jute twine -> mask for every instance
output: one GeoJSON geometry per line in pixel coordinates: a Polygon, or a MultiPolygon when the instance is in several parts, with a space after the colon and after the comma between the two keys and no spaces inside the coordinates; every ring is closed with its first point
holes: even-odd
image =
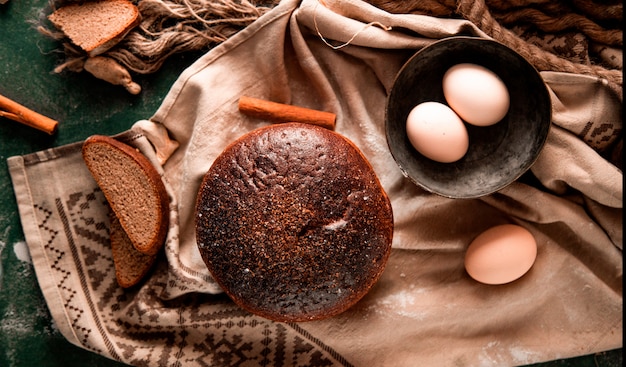
{"type": "MultiPolygon", "coordinates": [[[[574,63],[542,49],[525,41],[506,28],[500,25],[491,14],[484,0],[459,0],[457,8],[457,12],[477,26],[491,37],[515,50],[532,64],[540,71],[557,71],[597,76],[607,83],[611,90],[622,100],[623,74],[621,70],[612,70],[596,65],[590,65],[574,63]]],[[[618,43],[620,47],[622,43],[621,34],[619,40],[615,40],[615,35],[611,32],[604,32],[609,41],[618,43]]],[[[562,24],[564,28],[568,27],[568,20],[564,20],[562,24]]],[[[596,37],[600,37],[600,33],[596,32],[596,37]]]]}
{"type": "MultiPolygon", "coordinates": [[[[469,20],[489,36],[515,50],[524,57],[539,71],[550,71],[565,72],[596,76],[612,90],[620,101],[623,101],[623,62],[622,58],[623,36],[623,5],[621,0],[555,0],[408,0],[404,1],[384,0],[365,0],[391,13],[410,13],[452,18],[463,18],[469,20]],[[547,47],[540,47],[524,39],[516,33],[520,26],[535,29],[547,40],[562,37],[562,40],[581,39],[588,44],[586,52],[593,50],[597,53],[595,61],[589,56],[584,63],[575,61],[575,57],[558,52],[550,52],[547,47]],[[609,60],[605,56],[610,54],[613,59],[609,60]]],[[[623,139],[621,125],[614,130],[613,144],[602,153],[621,170],[622,164],[623,139]]]]}
{"type": "Polygon", "coordinates": [[[107,53],[109,57],[113,58],[135,72],[145,74],[154,72],[160,68],[165,60],[175,54],[193,51],[206,50],[213,46],[222,42],[254,21],[277,4],[278,0],[269,1],[199,0],[141,0],[137,4],[142,17],[141,25],[129,34],[116,48],[107,53]]]}
{"type": "MultiPolygon", "coordinates": [[[[623,6],[621,1],[613,0],[596,3],[592,0],[571,0],[565,1],[540,0],[365,0],[392,13],[416,13],[440,17],[466,18],[491,37],[517,51],[540,71],[556,71],[598,76],[622,100],[623,76],[621,62],[623,6]],[[575,62],[524,40],[510,29],[517,24],[527,24],[549,35],[566,31],[582,33],[593,44],[619,49],[620,57],[619,68],[609,68],[604,65],[575,62]]],[[[142,17],[141,24],[132,31],[114,48],[106,52],[105,56],[112,58],[134,73],[145,74],[156,72],[168,58],[175,54],[193,51],[203,51],[225,40],[254,21],[277,4],[278,0],[138,0],[137,5],[142,17]]],[[[66,70],[81,71],[86,56],[81,50],[66,41],[64,47],[67,60],[56,68],[57,73],[66,70]]],[[[59,32],[42,30],[48,34],[60,40],[63,36],[59,32]]],[[[68,0],[56,0],[59,5],[68,0]]]]}
{"type": "Polygon", "coordinates": [[[623,7],[621,1],[606,1],[599,3],[589,0],[572,0],[568,1],[542,0],[418,0],[397,1],[388,0],[366,0],[374,5],[393,13],[410,13],[444,17],[454,17],[468,19],[489,36],[513,49],[523,56],[539,71],[553,71],[575,73],[596,76],[606,83],[619,99],[623,101],[623,74],[620,61],[620,68],[609,68],[599,65],[577,63],[532,44],[523,39],[507,27],[522,24],[530,25],[545,33],[554,34],[570,31],[582,33],[590,42],[600,45],[622,49],[623,43],[623,7]],[[607,28],[599,24],[608,24],[607,28]]]}
{"type": "MultiPolygon", "coordinates": [[[[115,60],[129,70],[139,74],[148,74],[158,71],[165,61],[173,55],[196,51],[203,51],[222,42],[254,21],[277,4],[280,0],[135,0],[141,16],[141,23],[113,48],[102,55],[115,60]]],[[[54,69],[59,73],[66,70],[81,72],[87,55],[79,48],[66,40],[63,44],[66,61],[54,69]]],[[[64,40],[64,34],[41,24],[39,31],[55,39],[64,40]]],[[[57,0],[53,5],[53,9],[75,0],[57,0]]]]}

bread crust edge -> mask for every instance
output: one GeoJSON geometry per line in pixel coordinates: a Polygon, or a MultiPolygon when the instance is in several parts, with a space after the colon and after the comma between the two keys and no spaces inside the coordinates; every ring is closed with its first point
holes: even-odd
{"type": "MultiPolygon", "coordinates": [[[[139,165],[159,199],[159,213],[158,228],[148,245],[144,246],[132,241],[138,251],[147,255],[155,255],[164,244],[169,227],[169,197],[161,176],[156,169],[143,154],[134,148],[109,136],[99,135],[92,135],[83,142],[82,149],[83,158],[88,152],[90,144],[104,144],[119,150],[139,165]]],[[[120,210],[116,205],[107,187],[102,184],[89,159],[84,159],[86,165],[93,177],[105,196],[112,210],[118,217],[123,228],[132,240],[133,238],[129,232],[128,226],[118,213],[120,210]]]]}

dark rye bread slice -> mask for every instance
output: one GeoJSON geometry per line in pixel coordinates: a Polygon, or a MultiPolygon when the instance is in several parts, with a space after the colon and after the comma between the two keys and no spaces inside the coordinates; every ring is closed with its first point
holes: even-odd
{"type": "Polygon", "coordinates": [[[157,255],[146,255],[136,250],[128,236],[122,227],[117,217],[112,210],[109,214],[110,224],[110,240],[117,282],[122,288],[129,288],[139,283],[148,273],[152,267],[156,259],[157,255]]]}
{"type": "Polygon", "coordinates": [[[73,3],[60,7],[48,16],[49,20],[75,44],[87,52],[89,56],[95,56],[106,51],[123,39],[129,31],[140,23],[140,14],[138,8],[129,0],[93,0],[73,3]]]}
{"type": "Polygon", "coordinates": [[[119,219],[124,230],[137,250],[148,255],[153,255],[157,253],[164,243],[169,221],[169,198],[162,180],[156,169],[142,153],[128,145],[106,136],[94,135],[85,140],[82,147],[82,156],[88,168],[107,200],[113,211],[119,219]]]}
{"type": "Polygon", "coordinates": [[[211,274],[229,296],[241,307],[262,317],[283,322],[317,320],[339,314],[352,306],[367,293],[382,273],[390,253],[393,230],[393,217],[390,202],[371,166],[355,145],[337,133],[317,126],[297,123],[286,123],[260,128],[245,135],[227,147],[216,159],[204,177],[199,190],[196,207],[196,231],[198,248],[211,274]]]}

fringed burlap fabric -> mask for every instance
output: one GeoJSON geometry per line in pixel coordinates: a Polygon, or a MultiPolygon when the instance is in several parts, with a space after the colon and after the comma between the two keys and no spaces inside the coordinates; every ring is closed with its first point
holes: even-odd
{"type": "MultiPolygon", "coordinates": [[[[570,2],[546,0],[517,0],[513,1],[493,0],[404,0],[367,0],[372,4],[391,13],[421,14],[439,17],[468,19],[493,38],[515,49],[541,70],[561,71],[599,75],[606,79],[617,93],[621,93],[623,29],[622,25],[623,11],[622,1],[617,0],[597,2],[590,0],[578,0],[570,2]]],[[[155,72],[172,54],[206,50],[227,39],[279,3],[279,0],[136,0],[142,19],[141,24],[135,29],[118,45],[104,54],[134,72],[145,74],[155,72]]],[[[66,39],[64,45],[68,61],[57,67],[55,71],[60,72],[66,68],[80,72],[86,55],[66,39]]],[[[64,34],[41,26],[43,32],[61,40],[65,39],[64,34]]],[[[52,4],[54,8],[80,0],[57,0],[52,4]]]]}
{"type": "MultiPolygon", "coordinates": [[[[175,54],[198,51],[204,51],[222,42],[251,23],[278,3],[278,0],[150,0],[135,1],[141,16],[140,24],[129,33],[119,44],[102,54],[116,61],[132,72],[143,74],[156,72],[168,58],[175,54]]],[[[87,57],[86,53],[76,46],[61,32],[55,29],[43,20],[39,28],[42,33],[62,41],[66,57],[65,62],[55,68],[56,73],[67,69],[78,72],[82,71],[84,62],[87,57]]],[[[81,0],[57,0],[52,3],[52,10],[72,2],[77,2],[81,0]]]]}
{"type": "Polygon", "coordinates": [[[454,200],[427,193],[404,178],[387,149],[383,126],[385,99],[401,66],[414,52],[438,39],[459,34],[496,38],[498,32],[506,32],[505,40],[521,38],[493,25],[489,28],[467,20],[476,10],[454,5],[449,16],[394,14],[358,0],[286,0],[204,55],[183,72],[153,116],[116,137],[143,151],[161,171],[171,197],[170,227],[164,251],[151,275],[138,287],[125,291],[116,285],[108,239],[107,205],[80,158],[81,142],[8,160],[26,238],[41,288],[57,326],[70,342],[113,359],[139,366],[514,366],[591,353],[622,347],[622,240],[622,172],[609,158],[622,137],[622,102],[616,88],[621,82],[592,68],[581,72],[577,62],[554,54],[576,69],[563,70],[550,60],[542,74],[552,98],[553,122],[546,146],[529,173],[501,191],[479,199],[454,200]],[[364,299],[345,313],[326,320],[303,323],[275,323],[242,311],[220,292],[200,258],[194,239],[194,205],[201,178],[229,142],[266,122],[240,115],[236,102],[243,95],[337,113],[336,131],[353,140],[372,164],[393,204],[395,227],[392,255],[381,279],[364,299]],[[538,258],[529,273],[511,284],[490,286],[473,281],[462,267],[468,243],[483,230],[501,223],[516,223],[530,230],[538,242],[538,258]],[[163,129],[180,145],[161,167],[154,151],[161,145],[150,136],[163,129]]]}

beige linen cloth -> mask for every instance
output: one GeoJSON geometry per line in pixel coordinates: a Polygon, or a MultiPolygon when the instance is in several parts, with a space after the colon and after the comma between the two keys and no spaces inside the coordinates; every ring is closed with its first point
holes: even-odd
{"type": "Polygon", "coordinates": [[[487,37],[468,21],[413,15],[392,15],[357,0],[343,1],[287,0],[227,41],[207,53],[181,74],[156,114],[117,137],[141,149],[162,172],[172,200],[171,223],[165,249],[150,277],[135,289],[123,290],[116,285],[108,239],[107,205],[80,158],[80,143],[8,159],[25,235],[43,293],[59,330],[71,343],[113,359],[139,366],[490,366],[522,365],[622,347],[622,172],[597,153],[622,133],[621,102],[595,77],[549,72],[541,73],[551,92],[554,119],[548,140],[531,173],[493,195],[471,200],[449,199],[425,192],[403,177],[389,153],[384,134],[384,109],[386,96],[400,67],[415,51],[441,38],[459,34],[487,37]],[[351,139],[370,160],[392,202],[395,220],[394,249],[382,278],[365,298],[347,312],[326,320],[302,323],[274,323],[240,310],[217,288],[200,258],[194,240],[194,206],[200,180],[218,154],[230,141],[267,122],[240,115],[236,102],[243,95],[333,112],[338,115],[336,131],[351,139]],[[463,268],[464,252],[473,237],[490,227],[504,223],[516,223],[530,230],[538,242],[538,256],[534,267],[522,278],[507,285],[491,286],[472,281],[463,268]],[[154,133],[165,129],[179,146],[161,167],[154,150],[164,153],[154,133]]]}

